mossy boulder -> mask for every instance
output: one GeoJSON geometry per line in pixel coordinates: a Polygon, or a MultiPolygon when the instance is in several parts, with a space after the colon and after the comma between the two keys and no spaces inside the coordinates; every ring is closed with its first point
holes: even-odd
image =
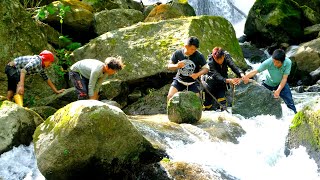
{"type": "Polygon", "coordinates": [[[301,6],[306,6],[310,8],[315,11],[315,12],[320,13],[320,1],[318,0],[307,0],[309,1],[303,0],[293,0],[296,2],[301,6]]]}
{"type": "Polygon", "coordinates": [[[141,10],[143,9],[143,5],[140,3],[133,0],[81,0],[85,3],[89,4],[93,6],[95,12],[98,12],[107,9],[109,10],[114,9],[132,9],[141,10]]]}
{"type": "Polygon", "coordinates": [[[200,99],[195,93],[190,91],[185,91],[187,92],[178,92],[174,94],[172,98],[168,100],[167,105],[167,110],[168,118],[171,122],[182,123],[194,123],[200,120],[202,113],[202,103],[200,99]]]}
{"type": "Polygon", "coordinates": [[[43,122],[43,118],[40,117],[40,115],[33,111],[22,107],[10,101],[0,101],[0,135],[1,139],[0,144],[0,154],[7,151],[11,150],[14,146],[18,146],[22,144],[29,145],[32,141],[32,136],[37,126],[43,122]]]}
{"type": "Polygon", "coordinates": [[[60,33],[68,32],[69,36],[75,41],[78,41],[79,39],[86,39],[83,37],[83,33],[87,33],[85,37],[92,37],[91,33],[93,28],[93,24],[94,16],[93,12],[94,10],[92,6],[85,3],[81,1],[75,0],[62,0],[58,1],[54,1],[48,6],[53,7],[53,13],[48,15],[45,19],[41,20],[48,24],[56,29],[60,31],[60,33]],[[61,10],[65,11],[65,15],[60,15],[61,10]],[[69,10],[65,10],[67,6],[69,10]]]}
{"type": "Polygon", "coordinates": [[[282,114],[281,99],[275,99],[273,96],[272,92],[263,86],[254,81],[251,82],[247,84],[240,83],[242,84],[235,86],[235,88],[233,96],[232,113],[235,114],[239,114],[247,118],[253,117],[259,115],[273,115],[279,118],[283,115],[282,114]]]}
{"type": "Polygon", "coordinates": [[[291,124],[287,138],[286,143],[286,154],[288,155],[290,149],[297,148],[300,146],[306,147],[306,150],[310,157],[314,159],[317,164],[319,170],[320,164],[320,151],[319,153],[320,145],[320,120],[319,122],[320,116],[320,99],[316,98],[304,106],[301,111],[298,112],[294,117],[291,124]]]}
{"type": "Polygon", "coordinates": [[[168,19],[177,18],[184,16],[194,16],[196,15],[194,9],[187,3],[172,2],[169,4],[161,4],[156,6],[152,9],[148,15],[145,20],[145,22],[150,22],[164,20],[168,19]]]}
{"type": "Polygon", "coordinates": [[[103,33],[117,29],[124,27],[133,25],[134,24],[143,21],[144,19],[142,12],[134,9],[114,9],[110,10],[105,10],[98,13],[95,13],[94,18],[94,24],[95,32],[99,35],[103,34],[103,33]]]}
{"type": "Polygon", "coordinates": [[[303,15],[300,7],[295,1],[291,0],[257,0],[251,8],[249,12],[248,16],[246,20],[244,32],[247,36],[248,40],[252,41],[254,44],[258,44],[260,47],[263,46],[270,45],[273,43],[290,43],[288,44],[301,42],[303,35],[303,26],[304,22],[303,15]]]}
{"type": "Polygon", "coordinates": [[[247,65],[244,60],[242,52],[238,42],[236,38],[234,30],[231,24],[225,18],[214,16],[195,16],[186,18],[174,19],[164,21],[148,23],[141,23],[128,27],[106,33],[92,40],[84,46],[73,51],[72,58],[75,61],[87,58],[94,58],[103,61],[106,57],[113,56],[121,56],[126,65],[124,69],[120,71],[109,79],[120,79],[126,81],[140,79],[164,72],[169,72],[167,68],[168,61],[175,50],[183,47],[184,40],[191,36],[197,36],[200,41],[199,51],[203,53],[205,57],[211,52],[214,46],[220,46],[227,50],[232,56],[239,67],[243,69],[247,69],[247,65]]]}
{"type": "Polygon", "coordinates": [[[119,108],[94,100],[81,100],[70,104],[60,109],[37,128],[33,136],[38,168],[43,175],[48,179],[104,179],[117,177],[120,179],[132,179],[131,175],[144,164],[154,163],[161,160],[160,154],[135,128],[130,122],[125,114],[119,108]]]}

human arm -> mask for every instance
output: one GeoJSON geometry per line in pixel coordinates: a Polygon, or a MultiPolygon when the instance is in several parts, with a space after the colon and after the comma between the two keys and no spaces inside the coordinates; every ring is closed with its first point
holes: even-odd
{"type": "Polygon", "coordinates": [[[107,76],[107,73],[103,74],[103,68],[105,68],[101,66],[97,66],[91,70],[89,81],[88,87],[88,91],[89,99],[91,99],[98,100],[99,96],[98,97],[99,90],[103,81],[107,76]]]}
{"type": "Polygon", "coordinates": [[[246,75],[242,77],[242,79],[245,85],[246,84],[249,82],[249,79],[256,75],[258,72],[258,70],[253,70],[247,74],[246,75]]]}
{"type": "Polygon", "coordinates": [[[177,62],[179,63],[174,63],[171,61],[170,61],[167,67],[168,67],[169,70],[176,70],[180,68],[183,68],[185,65],[186,64],[182,61],[177,62]]]}
{"type": "Polygon", "coordinates": [[[191,74],[190,77],[193,77],[191,78],[196,79],[200,76],[204,74],[207,74],[209,70],[209,68],[208,64],[205,64],[201,69],[199,72],[191,74]]]}
{"type": "Polygon", "coordinates": [[[24,88],[25,76],[27,72],[25,69],[22,69],[20,73],[20,80],[17,86],[17,93],[23,95],[24,93],[24,88]]]}
{"type": "Polygon", "coordinates": [[[60,93],[64,92],[65,89],[63,89],[57,90],[55,86],[50,79],[46,79],[48,80],[46,81],[49,86],[56,94],[60,94],[60,93]]]}
{"type": "Polygon", "coordinates": [[[279,98],[281,90],[282,90],[287,82],[288,75],[283,75],[282,79],[278,87],[274,92],[274,96],[275,98],[279,98]]]}

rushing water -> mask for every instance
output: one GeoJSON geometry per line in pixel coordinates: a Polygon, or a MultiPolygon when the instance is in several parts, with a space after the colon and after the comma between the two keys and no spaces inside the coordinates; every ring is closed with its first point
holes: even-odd
{"type": "MultiPolygon", "coordinates": [[[[225,116],[231,118],[240,124],[247,133],[239,138],[239,144],[228,143],[224,142],[212,142],[208,137],[206,132],[201,129],[191,125],[184,125],[186,131],[190,131],[190,142],[196,143],[183,143],[179,140],[171,138],[169,134],[165,137],[166,141],[166,150],[172,161],[180,161],[200,164],[209,172],[214,172],[217,170],[223,170],[230,175],[239,179],[244,180],[315,180],[320,179],[317,169],[316,163],[309,156],[306,152],[304,147],[300,147],[292,150],[291,154],[287,157],[284,154],[285,137],[286,137],[290,123],[294,115],[284,104],[282,104],[283,114],[283,118],[277,120],[274,116],[262,115],[247,119],[237,115],[233,115],[223,112],[225,116]]],[[[7,180],[16,180],[20,179],[29,180],[45,180],[37,168],[33,148],[33,144],[27,147],[22,145],[0,156],[0,179],[7,180]]],[[[297,93],[293,92],[294,99],[298,110],[311,98],[318,96],[318,93],[297,93]]],[[[204,116],[215,116],[216,112],[205,111],[204,116]]],[[[156,132],[151,132],[157,137],[156,132]]]]}
{"type": "MultiPolygon", "coordinates": [[[[208,171],[223,170],[230,175],[242,180],[318,180],[320,177],[317,171],[317,165],[309,156],[306,152],[304,147],[300,147],[292,150],[290,155],[287,158],[284,154],[285,139],[292,119],[294,114],[282,103],[283,114],[283,118],[277,119],[273,116],[263,115],[247,119],[238,115],[224,114],[236,120],[243,128],[247,133],[239,138],[239,144],[220,142],[214,142],[210,141],[205,131],[194,126],[192,128],[197,130],[197,136],[190,136],[195,143],[184,144],[180,141],[172,140],[169,136],[165,138],[167,143],[167,152],[173,161],[181,161],[200,164],[208,171]]],[[[32,144],[27,147],[22,145],[0,156],[0,179],[5,180],[43,180],[45,179],[38,170],[32,144]]],[[[299,111],[309,99],[318,96],[318,93],[302,93],[300,94],[293,92],[293,98],[299,111]]],[[[234,4],[246,14],[254,1],[250,0],[234,0],[234,4]]],[[[244,18],[234,25],[238,37],[243,34],[244,18]]],[[[164,3],[168,0],[143,0],[143,4],[152,4],[159,1],[164,3]]],[[[200,2],[209,2],[213,3],[226,1],[207,0],[197,0],[200,2]]],[[[195,7],[196,0],[189,0],[190,4],[195,7]]],[[[214,115],[215,112],[203,112],[207,115],[214,115]]]]}

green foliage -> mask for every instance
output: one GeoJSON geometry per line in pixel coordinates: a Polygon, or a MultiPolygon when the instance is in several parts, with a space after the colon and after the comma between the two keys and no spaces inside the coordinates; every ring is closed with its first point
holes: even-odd
{"type": "Polygon", "coordinates": [[[56,54],[59,59],[58,63],[53,65],[53,68],[57,75],[58,73],[59,77],[63,79],[64,78],[64,74],[67,72],[68,66],[69,68],[72,64],[70,57],[71,52],[80,47],[81,47],[81,43],[76,42],[72,42],[72,39],[67,36],[60,36],[59,39],[63,44],[69,44],[64,48],[58,49],[56,54]]]}
{"type": "Polygon", "coordinates": [[[62,26],[65,17],[68,12],[71,12],[71,10],[70,6],[65,6],[62,4],[57,5],[59,6],[54,6],[52,3],[48,5],[40,8],[37,12],[36,16],[35,16],[37,20],[44,20],[49,17],[48,16],[48,15],[52,15],[56,14],[57,18],[58,16],[60,20],[59,21],[61,26],[60,33],[62,33],[62,26]]]}
{"type": "Polygon", "coordinates": [[[59,12],[58,16],[60,19],[60,24],[63,24],[63,20],[67,12],[70,12],[71,10],[70,6],[59,5],[58,8],[59,12]]]}
{"type": "Polygon", "coordinates": [[[54,4],[49,4],[49,5],[41,7],[38,11],[37,9],[37,13],[35,17],[38,20],[43,20],[47,19],[48,15],[52,15],[56,13],[58,9],[56,9],[58,8],[52,5],[54,4]]]}

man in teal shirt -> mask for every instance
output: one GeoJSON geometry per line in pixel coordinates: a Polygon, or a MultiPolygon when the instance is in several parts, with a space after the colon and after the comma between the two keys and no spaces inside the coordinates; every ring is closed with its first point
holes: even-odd
{"type": "Polygon", "coordinates": [[[289,86],[287,82],[288,75],[290,74],[291,69],[291,65],[292,63],[290,59],[285,57],[285,53],[282,49],[278,49],[273,52],[272,57],[264,61],[257,69],[250,72],[245,76],[242,78],[245,84],[247,84],[250,78],[257,74],[258,73],[262,72],[267,69],[269,73],[270,74],[266,76],[266,80],[263,81],[262,85],[263,85],[267,88],[272,91],[274,91],[274,97],[277,98],[281,97],[284,101],[286,103],[287,107],[294,111],[294,113],[297,113],[289,86]]]}

